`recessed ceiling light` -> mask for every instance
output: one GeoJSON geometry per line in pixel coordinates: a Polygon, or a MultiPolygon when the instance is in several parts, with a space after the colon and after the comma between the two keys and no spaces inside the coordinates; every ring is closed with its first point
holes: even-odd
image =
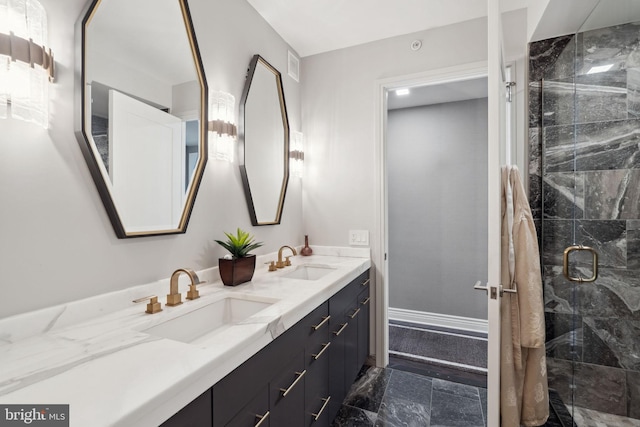
{"type": "Polygon", "coordinates": [[[591,68],[587,73],[588,74],[593,74],[598,73],[605,72],[612,68],[614,64],[606,64],[608,65],[596,66],[591,68]]]}
{"type": "Polygon", "coordinates": [[[410,93],[409,89],[405,88],[401,89],[398,89],[395,91],[396,95],[401,96],[408,95],[410,93]]]}

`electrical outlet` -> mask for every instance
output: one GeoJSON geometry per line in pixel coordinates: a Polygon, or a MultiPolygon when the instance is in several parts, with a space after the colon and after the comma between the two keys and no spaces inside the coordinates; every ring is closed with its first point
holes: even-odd
{"type": "Polygon", "coordinates": [[[362,246],[369,246],[369,230],[349,230],[349,245],[362,246]]]}

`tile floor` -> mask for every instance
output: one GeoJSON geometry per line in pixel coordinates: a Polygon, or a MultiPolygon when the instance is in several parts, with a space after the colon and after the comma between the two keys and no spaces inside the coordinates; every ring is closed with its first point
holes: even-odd
{"type": "Polygon", "coordinates": [[[350,391],[333,423],[333,427],[393,427],[397,426],[410,427],[460,426],[471,427],[486,427],[486,389],[452,382],[394,369],[385,369],[365,366],[350,391]]]}

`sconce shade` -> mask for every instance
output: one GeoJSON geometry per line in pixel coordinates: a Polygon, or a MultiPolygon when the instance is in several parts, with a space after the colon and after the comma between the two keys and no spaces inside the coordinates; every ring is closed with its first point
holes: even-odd
{"type": "Polygon", "coordinates": [[[47,36],[47,21],[46,12],[40,3],[36,0],[0,0],[0,118],[12,117],[39,124],[44,128],[48,128],[48,83],[54,79],[54,62],[51,50],[46,48],[47,36]]]}
{"type": "Polygon", "coordinates": [[[293,131],[290,146],[290,169],[294,175],[300,178],[303,176],[304,154],[304,137],[301,132],[293,131]]]}
{"type": "Polygon", "coordinates": [[[210,155],[217,159],[233,162],[235,150],[235,142],[237,135],[237,127],[235,123],[235,98],[233,95],[219,91],[210,91],[209,96],[209,118],[208,129],[211,133],[212,144],[210,144],[211,150],[210,155]]]}

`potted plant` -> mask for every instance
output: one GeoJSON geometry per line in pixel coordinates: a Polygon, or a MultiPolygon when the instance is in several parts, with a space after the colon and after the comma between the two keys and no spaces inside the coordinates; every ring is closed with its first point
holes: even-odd
{"type": "Polygon", "coordinates": [[[229,251],[230,255],[224,258],[219,258],[219,272],[224,285],[231,286],[235,286],[250,281],[252,278],[255,270],[256,256],[248,253],[264,244],[261,242],[254,242],[254,237],[247,232],[238,228],[235,235],[225,232],[228,239],[226,242],[215,240],[215,241],[229,251]]]}

